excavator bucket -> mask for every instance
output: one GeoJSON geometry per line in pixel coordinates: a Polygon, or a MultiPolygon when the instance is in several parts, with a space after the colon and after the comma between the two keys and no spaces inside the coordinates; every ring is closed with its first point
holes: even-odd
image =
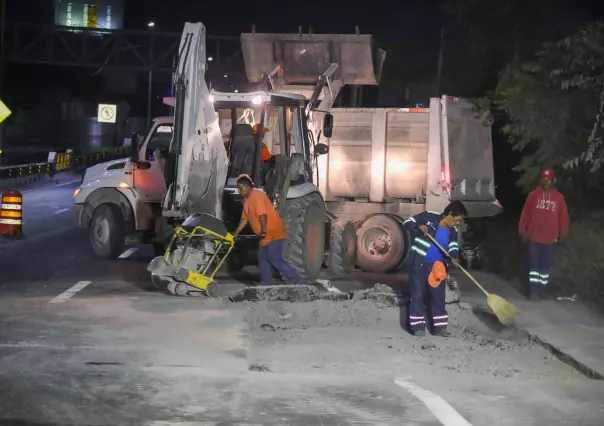
{"type": "Polygon", "coordinates": [[[259,83],[279,65],[282,70],[281,76],[286,85],[314,85],[319,77],[334,63],[339,65],[334,78],[341,80],[343,85],[349,84],[362,85],[375,85],[379,83],[385,51],[374,48],[372,35],[322,34],[290,34],[242,33],[241,42],[247,78],[252,83],[259,83]]]}

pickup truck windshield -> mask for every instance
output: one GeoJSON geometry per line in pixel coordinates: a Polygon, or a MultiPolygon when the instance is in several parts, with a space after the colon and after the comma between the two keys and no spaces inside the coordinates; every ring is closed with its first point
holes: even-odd
{"type": "Polygon", "coordinates": [[[147,161],[151,161],[154,159],[153,154],[154,151],[159,148],[168,151],[171,143],[173,131],[173,125],[170,123],[165,123],[157,126],[154,130],[148,142],[145,156],[147,161]]]}

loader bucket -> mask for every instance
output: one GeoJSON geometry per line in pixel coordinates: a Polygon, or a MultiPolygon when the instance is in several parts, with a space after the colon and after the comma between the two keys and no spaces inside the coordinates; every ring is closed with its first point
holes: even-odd
{"type": "Polygon", "coordinates": [[[260,83],[265,75],[269,74],[277,66],[282,66],[284,82],[289,85],[314,85],[319,77],[327,70],[331,63],[338,63],[338,68],[335,77],[342,80],[344,84],[367,85],[378,85],[385,56],[385,51],[378,49],[374,49],[372,35],[324,34],[289,34],[243,33],[241,37],[243,56],[248,80],[252,83],[260,83]]]}

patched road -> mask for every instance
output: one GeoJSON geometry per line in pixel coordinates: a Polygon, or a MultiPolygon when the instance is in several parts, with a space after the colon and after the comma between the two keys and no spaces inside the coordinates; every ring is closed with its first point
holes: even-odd
{"type": "MultiPolygon", "coordinates": [[[[421,349],[420,344],[402,332],[389,308],[374,306],[380,320],[358,318],[364,310],[335,311],[329,322],[317,320],[330,305],[309,305],[304,317],[287,303],[280,303],[274,317],[264,317],[261,311],[267,304],[240,303],[169,296],[153,288],[145,268],[152,256],[150,248],[136,245],[122,260],[100,261],[89,252],[86,231],[75,229],[70,209],[74,185],[24,193],[25,237],[24,241],[0,240],[0,425],[91,425],[449,425],[599,425],[604,412],[602,383],[567,372],[564,380],[556,378],[469,374],[458,357],[447,365],[445,350],[469,350],[465,342],[452,340],[449,348],[438,344],[421,349]],[[343,323],[358,322],[354,329],[337,323],[338,314],[343,323]]],[[[352,281],[335,281],[343,291],[372,286],[383,278],[361,273],[352,281]]],[[[505,357],[518,355],[503,349],[492,355],[493,365],[508,369],[505,357]]],[[[542,354],[532,353],[518,371],[529,371],[542,354]]],[[[543,352],[544,372],[555,371],[557,361],[543,352]]],[[[235,290],[242,284],[230,280],[224,288],[235,290]]],[[[488,353],[480,355],[485,363],[490,359],[488,353]]]]}

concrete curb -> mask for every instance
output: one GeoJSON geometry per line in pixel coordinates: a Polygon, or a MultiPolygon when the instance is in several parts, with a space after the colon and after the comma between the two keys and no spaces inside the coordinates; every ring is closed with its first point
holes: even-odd
{"type": "Polygon", "coordinates": [[[44,173],[39,173],[41,174],[36,174],[19,177],[1,180],[0,181],[0,189],[9,189],[13,187],[27,185],[37,182],[44,179],[49,179],[48,175],[44,173]]]}
{"type": "Polygon", "coordinates": [[[27,193],[42,190],[60,187],[69,185],[80,182],[80,179],[75,179],[69,181],[58,183],[51,184],[40,187],[30,189],[26,189],[22,191],[19,192],[23,193],[27,193]]]}
{"type": "Polygon", "coordinates": [[[26,177],[0,180],[0,190],[7,190],[12,189],[17,190],[23,193],[45,189],[59,187],[79,182],[81,179],[73,179],[65,182],[61,182],[55,178],[51,179],[46,175],[32,175],[26,177]],[[28,188],[28,186],[43,180],[47,180],[48,184],[41,186],[32,188],[28,188]]]}
{"type": "Polygon", "coordinates": [[[527,331],[530,340],[538,344],[551,353],[562,362],[570,366],[583,375],[590,379],[597,380],[604,380],[604,375],[596,371],[569,354],[563,351],[544,340],[536,334],[531,333],[528,329],[527,331]]]}
{"type": "Polygon", "coordinates": [[[530,327],[520,327],[515,324],[508,326],[504,326],[498,322],[495,316],[486,305],[463,302],[459,305],[467,305],[471,308],[471,312],[484,324],[501,338],[505,340],[511,337],[505,333],[518,334],[524,334],[528,340],[533,342],[539,345],[555,356],[559,360],[568,365],[587,378],[597,380],[604,380],[603,372],[599,372],[593,369],[573,356],[567,353],[558,347],[550,343],[545,339],[536,333],[531,331],[530,327]]]}

